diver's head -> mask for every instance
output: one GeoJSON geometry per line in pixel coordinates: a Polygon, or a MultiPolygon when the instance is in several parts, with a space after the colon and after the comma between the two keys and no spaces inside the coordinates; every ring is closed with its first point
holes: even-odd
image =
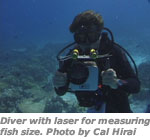
{"type": "Polygon", "coordinates": [[[103,29],[104,25],[104,23],[101,15],[97,13],[96,13],[92,10],[88,10],[86,11],[81,13],[75,17],[71,25],[70,26],[70,32],[74,33],[74,38],[76,42],[77,43],[81,45],[90,45],[97,42],[99,40],[101,31],[103,29]]]}

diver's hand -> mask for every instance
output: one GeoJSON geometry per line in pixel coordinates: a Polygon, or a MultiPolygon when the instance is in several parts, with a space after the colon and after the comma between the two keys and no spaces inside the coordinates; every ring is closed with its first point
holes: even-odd
{"type": "Polygon", "coordinates": [[[118,87],[118,82],[119,78],[118,80],[117,77],[115,70],[111,69],[107,69],[109,70],[103,71],[101,73],[103,86],[104,85],[110,86],[112,89],[117,89],[118,87]]]}
{"type": "Polygon", "coordinates": [[[65,86],[67,81],[67,73],[63,73],[58,71],[57,70],[53,78],[53,83],[54,87],[58,88],[61,87],[65,86]]]}

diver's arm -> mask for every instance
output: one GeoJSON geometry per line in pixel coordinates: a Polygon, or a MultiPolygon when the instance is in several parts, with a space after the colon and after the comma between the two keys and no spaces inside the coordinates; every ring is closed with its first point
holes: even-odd
{"type": "Polygon", "coordinates": [[[52,82],[55,83],[54,86],[55,91],[57,95],[62,96],[68,91],[69,84],[68,71],[71,61],[68,60],[64,62],[59,64],[59,68],[56,73],[58,74],[55,74],[55,78],[53,79],[56,79],[52,82]]]}
{"type": "Polygon", "coordinates": [[[57,70],[53,79],[54,88],[57,95],[62,96],[67,92],[69,84],[69,79],[68,81],[67,73],[61,72],[59,68],[58,72],[57,70]]]}
{"type": "Polygon", "coordinates": [[[119,81],[118,85],[118,89],[124,90],[125,91],[129,93],[138,93],[140,90],[140,82],[137,78],[131,77],[133,78],[123,79],[125,80],[121,79],[120,78],[121,81],[119,81]],[[122,81],[121,85],[120,83],[122,81]]]}
{"type": "Polygon", "coordinates": [[[62,96],[66,93],[68,89],[69,83],[67,75],[67,73],[62,71],[59,69],[56,71],[54,78],[53,76],[53,83],[55,91],[57,95],[62,96]]]}
{"type": "Polygon", "coordinates": [[[118,89],[123,90],[129,93],[138,93],[140,90],[140,82],[138,78],[135,74],[125,54],[122,50],[119,49],[117,56],[117,60],[119,73],[121,76],[119,79],[121,80],[119,81],[118,82],[118,89]]]}
{"type": "MultiPolygon", "coordinates": [[[[72,64],[72,59],[67,59],[69,60],[60,61],[59,64],[59,69],[56,71],[66,74],[67,78],[66,77],[66,81],[64,85],[65,86],[58,87],[54,87],[55,91],[57,95],[62,96],[68,91],[69,83],[68,72],[70,68],[71,62],[72,64]]],[[[69,52],[65,55],[67,56],[72,54],[73,49],[69,50],[69,52]]],[[[79,46],[74,46],[74,48],[78,47],[79,46]]]]}

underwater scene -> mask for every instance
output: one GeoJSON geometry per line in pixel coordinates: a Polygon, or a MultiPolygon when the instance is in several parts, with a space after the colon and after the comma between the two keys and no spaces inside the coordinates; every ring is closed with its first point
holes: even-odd
{"type": "Polygon", "coordinates": [[[84,11],[89,10],[93,10],[102,15],[104,22],[104,26],[110,29],[113,34],[114,40],[117,43],[127,50],[134,60],[136,64],[138,72],[138,76],[141,83],[140,91],[135,94],[131,94],[128,96],[131,109],[135,113],[150,113],[150,20],[149,16],[150,10],[150,0],[80,0],[0,0],[0,112],[3,113],[86,113],[89,107],[82,107],[80,106],[76,97],[73,93],[68,92],[63,96],[57,96],[53,83],[53,78],[59,66],[59,62],[57,61],[56,57],[60,51],[69,44],[74,42],[73,34],[68,30],[75,16],[84,11]]]}

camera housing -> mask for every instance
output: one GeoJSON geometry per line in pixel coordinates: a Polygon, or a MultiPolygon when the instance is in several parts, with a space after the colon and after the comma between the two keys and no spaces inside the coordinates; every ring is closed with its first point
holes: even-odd
{"type": "Polygon", "coordinates": [[[72,92],[81,91],[96,91],[98,89],[99,71],[97,66],[93,65],[89,65],[89,63],[79,62],[78,62],[73,65],[72,66],[71,70],[69,74],[69,79],[70,81],[68,91],[72,92]]]}

